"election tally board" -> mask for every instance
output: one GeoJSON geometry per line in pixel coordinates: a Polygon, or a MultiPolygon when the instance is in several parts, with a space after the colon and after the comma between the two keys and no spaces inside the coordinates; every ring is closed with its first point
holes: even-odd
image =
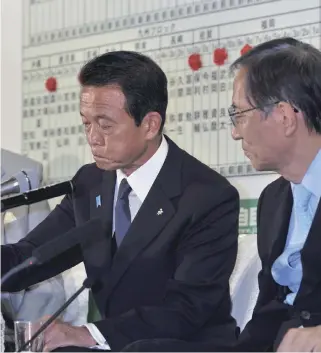
{"type": "Polygon", "coordinates": [[[257,234],[257,209],[258,199],[241,199],[240,202],[239,224],[239,234],[257,234]]]}
{"type": "Polygon", "coordinates": [[[320,0],[171,0],[23,0],[23,96],[22,127],[23,153],[43,163],[46,183],[70,179],[81,165],[92,162],[91,152],[87,145],[79,113],[79,90],[78,73],[83,64],[97,55],[114,50],[134,50],[148,55],[160,65],[168,77],[169,103],[165,133],[182,148],[225,176],[236,176],[251,175],[256,173],[243,153],[240,143],[231,139],[231,127],[227,110],[231,103],[233,76],[229,71],[229,65],[251,47],[268,40],[285,36],[292,36],[321,48],[320,29],[321,4],[320,0]]]}

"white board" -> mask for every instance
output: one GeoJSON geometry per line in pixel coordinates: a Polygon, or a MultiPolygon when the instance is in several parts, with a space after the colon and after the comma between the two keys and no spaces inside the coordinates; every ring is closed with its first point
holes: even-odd
{"type": "Polygon", "coordinates": [[[49,183],[72,177],[81,165],[92,162],[90,150],[86,144],[78,109],[79,87],[77,77],[80,68],[88,59],[108,51],[117,50],[135,50],[148,55],[160,65],[167,75],[169,84],[169,102],[166,127],[166,133],[181,147],[225,176],[255,174],[239,143],[232,140],[227,108],[231,103],[233,77],[228,74],[228,67],[240,54],[241,49],[247,44],[252,46],[271,39],[286,36],[292,36],[310,43],[320,49],[321,0],[213,0],[209,1],[171,0],[24,0],[23,65],[23,153],[44,163],[45,178],[49,183]],[[223,65],[219,66],[213,62],[213,51],[218,48],[224,48],[229,56],[223,65]],[[203,67],[193,72],[188,63],[189,55],[199,52],[203,67]],[[57,79],[57,91],[52,93],[46,91],[45,82],[50,77],[57,79]]]}

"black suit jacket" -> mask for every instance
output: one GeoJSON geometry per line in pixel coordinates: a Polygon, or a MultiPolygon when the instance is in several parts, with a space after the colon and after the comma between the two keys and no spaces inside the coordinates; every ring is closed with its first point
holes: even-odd
{"type": "Polygon", "coordinates": [[[298,293],[292,307],[283,303],[288,292],[287,288],[278,285],[273,279],[271,272],[271,267],[279,255],[283,252],[287,236],[293,203],[291,186],[288,181],[281,177],[266,187],[259,200],[258,207],[258,249],[262,264],[262,269],[259,274],[259,295],[252,318],[241,334],[237,350],[252,351],[270,351],[276,348],[289,328],[302,326],[313,326],[321,324],[321,203],[320,201],[309,233],[305,244],[301,252],[303,271],[303,279],[298,293]]]}
{"type": "Polygon", "coordinates": [[[235,264],[237,249],[239,198],[236,189],[229,184],[227,180],[179,148],[168,138],[169,150],[166,161],[117,252],[112,256],[112,233],[113,203],[116,172],[101,171],[93,164],[83,166],[74,177],[75,191],[73,197],[66,196],[45,221],[29,234],[26,238],[15,245],[2,247],[2,272],[5,272],[31,255],[33,249],[66,232],[73,227],[82,225],[90,219],[101,218],[105,228],[104,237],[82,248],[76,247],[37,269],[26,271],[3,286],[2,290],[18,290],[51,276],[84,261],[88,277],[100,276],[100,283],[93,288],[93,294],[103,319],[96,324],[113,350],[117,350],[138,339],[167,337],[198,341],[216,338],[219,344],[233,341],[237,336],[235,321],[230,315],[231,306],[229,290],[229,278],[235,264]],[[101,194],[101,207],[96,207],[96,198],[101,194]],[[156,215],[161,208],[162,215],[156,215]]]}

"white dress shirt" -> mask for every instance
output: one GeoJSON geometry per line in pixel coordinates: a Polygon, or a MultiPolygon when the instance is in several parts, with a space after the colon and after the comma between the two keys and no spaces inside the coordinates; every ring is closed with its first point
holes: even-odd
{"type": "MultiPolygon", "coordinates": [[[[168,151],[168,144],[163,135],[161,144],[155,154],[144,164],[135,171],[128,177],[120,170],[116,170],[117,177],[114,196],[114,211],[116,203],[120,184],[125,177],[132,190],[129,195],[129,205],[131,217],[131,222],[133,221],[148,194],[166,159],[168,151]]],[[[106,350],[111,350],[105,338],[94,324],[90,323],[85,325],[98,345],[94,347],[106,350]]],[[[113,217],[113,235],[115,230],[115,211],[113,217]]]]}

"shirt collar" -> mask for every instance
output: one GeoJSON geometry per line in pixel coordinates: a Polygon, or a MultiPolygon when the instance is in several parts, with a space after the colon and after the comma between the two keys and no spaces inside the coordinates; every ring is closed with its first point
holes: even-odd
{"type": "Polygon", "coordinates": [[[318,198],[321,198],[321,184],[320,180],[321,176],[321,148],[310,165],[301,183],[303,186],[318,198]]]}
{"type": "Polygon", "coordinates": [[[143,203],[162,167],[164,163],[167,156],[168,150],[168,144],[165,137],[162,135],[162,141],[158,149],[152,157],[144,164],[135,171],[128,177],[120,170],[116,170],[117,178],[117,191],[123,178],[127,178],[128,183],[141,202],[143,203]]]}

